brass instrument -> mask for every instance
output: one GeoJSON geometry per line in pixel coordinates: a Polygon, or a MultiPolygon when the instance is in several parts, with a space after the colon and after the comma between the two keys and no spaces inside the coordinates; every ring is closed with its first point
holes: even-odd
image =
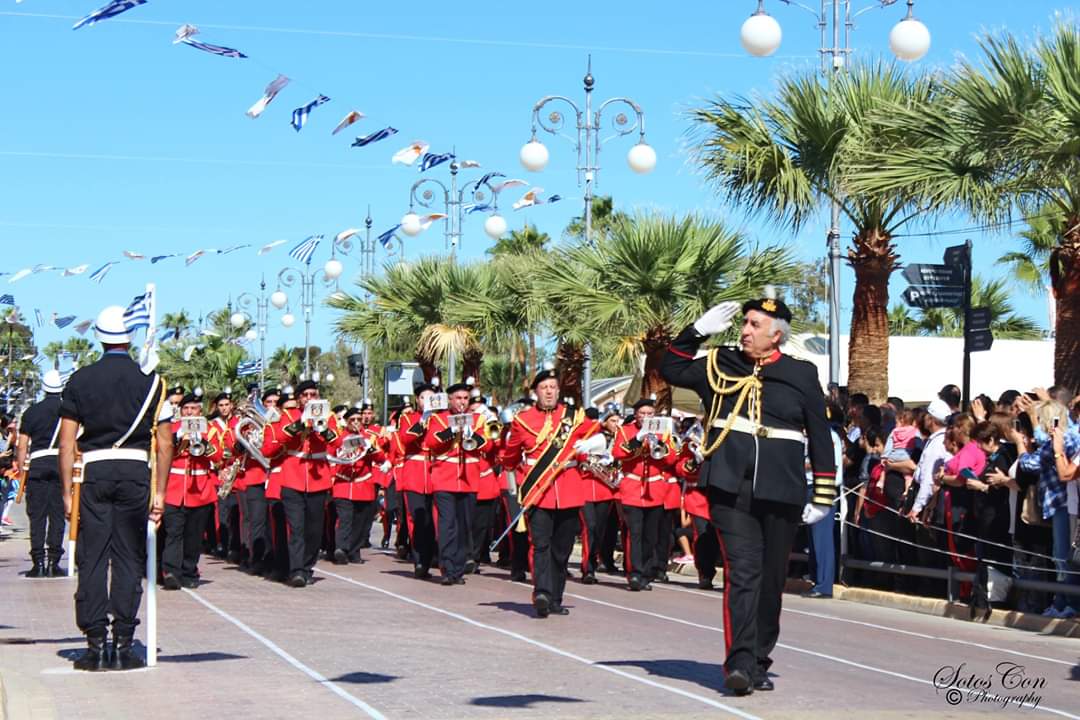
{"type": "Polygon", "coordinates": [[[266,409],[256,397],[256,401],[243,401],[236,406],[234,413],[239,416],[233,432],[237,443],[245,451],[232,459],[220,475],[221,484],[218,490],[218,499],[223,499],[231,493],[237,478],[244,465],[247,456],[259,463],[265,470],[269,470],[270,462],[261,452],[262,439],[266,425],[281,417],[276,410],[266,409]]]}
{"type": "Polygon", "coordinates": [[[645,442],[649,447],[649,454],[652,460],[660,460],[667,456],[668,449],[662,437],[654,434],[649,434],[645,436],[645,442]]]}
{"type": "Polygon", "coordinates": [[[305,404],[301,419],[305,423],[310,421],[313,431],[320,433],[325,432],[328,428],[331,411],[330,405],[328,400],[319,399],[317,400],[310,400],[305,404]]]}
{"type": "Polygon", "coordinates": [[[364,434],[352,434],[344,437],[337,454],[327,454],[327,460],[332,464],[346,465],[353,464],[375,448],[375,444],[364,434]]]}
{"type": "Polygon", "coordinates": [[[579,444],[577,449],[587,457],[580,465],[581,469],[595,477],[612,490],[617,490],[621,480],[621,475],[619,465],[610,452],[610,441],[604,433],[598,433],[579,444]]]}

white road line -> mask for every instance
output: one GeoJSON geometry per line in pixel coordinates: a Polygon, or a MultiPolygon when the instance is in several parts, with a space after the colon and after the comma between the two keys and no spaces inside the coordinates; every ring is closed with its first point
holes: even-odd
{"type": "MultiPolygon", "coordinates": [[[[926,685],[935,686],[932,681],[860,663],[835,656],[804,649],[784,643],[777,643],[777,647],[813,656],[868,671],[886,675],[926,685]]],[[[648,611],[644,611],[569,593],[564,594],[569,597],[637,614],[643,614],[676,623],[689,625],[723,634],[723,629],[719,627],[698,624],[678,618],[648,611]]],[[[1080,720],[1080,716],[1040,704],[1036,707],[1024,706],[1024,709],[1034,709],[1041,710],[1076,720],[1080,720]]]]}
{"type": "Polygon", "coordinates": [[[291,665],[356,707],[375,720],[385,720],[385,716],[370,705],[345,690],[321,674],[306,665],[285,651],[273,642],[226,612],[194,592],[184,588],[185,593],[235,626],[258,641],[291,665]]]}
{"type": "Polygon", "coordinates": [[[709,698],[624,671],[614,667],[608,666],[528,637],[522,634],[478,621],[461,614],[431,605],[415,599],[332,572],[316,567],[316,572],[345,582],[460,621],[473,626],[510,637],[546,651],[636,682],[700,702],[708,706],[725,711],[746,720],[760,720],[758,717],[709,698]]]}
{"type": "MultiPolygon", "coordinates": [[[[1038,655],[963,639],[945,637],[923,633],[863,621],[783,607],[782,612],[802,615],[839,622],[858,625],[909,636],[970,646],[1047,662],[1062,665],[1070,668],[1074,666],[1074,662],[1038,655]]],[[[714,594],[668,585],[653,585],[662,589],[709,597],[715,600],[721,599],[714,594]]]]}

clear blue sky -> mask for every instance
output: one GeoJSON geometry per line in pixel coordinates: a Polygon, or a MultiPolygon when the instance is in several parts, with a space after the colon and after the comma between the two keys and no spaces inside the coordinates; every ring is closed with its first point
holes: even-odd
{"type": "MultiPolygon", "coordinates": [[[[592,51],[597,100],[627,94],[642,105],[660,164],[652,175],[636,176],[625,165],[628,138],[605,145],[597,192],[614,195],[619,208],[715,213],[763,242],[790,241],[806,259],[823,253],[826,216],[797,238],[753,222],[715,200],[684,154],[687,108],[716,93],[769,93],[779,73],[817,65],[818,34],[810,14],[772,0],[765,5],[784,27],[784,45],[772,59],[749,58],[738,45],[738,27],[757,5],[753,0],[664,4],[553,1],[537,4],[415,2],[407,3],[153,0],[114,19],[73,32],[70,25],[105,0],[0,0],[0,98],[0,164],[5,182],[0,209],[0,271],[13,272],[39,264],[91,267],[85,275],[66,278],[46,272],[10,284],[0,276],[0,294],[11,293],[32,322],[34,309],[90,319],[105,304],[124,304],[150,280],[158,284],[162,312],[185,307],[196,316],[273,277],[287,262],[287,249],[309,235],[360,226],[369,204],[377,232],[398,222],[418,170],[389,163],[392,153],[415,139],[524,179],[566,198],[562,203],[506,214],[513,228],[528,220],[554,236],[581,210],[570,144],[547,137],[553,161],[541,175],[526,174],[517,161],[518,148],[528,139],[532,104],[543,95],[557,93],[580,99],[587,52],[592,51]],[[182,260],[120,262],[100,285],[86,279],[94,269],[129,249],[149,255],[245,244],[255,246],[226,256],[206,256],[187,268],[182,260]],[[250,60],[223,59],[170,43],[182,22],[202,26],[201,40],[242,49],[250,60]],[[278,71],[294,79],[258,121],[243,115],[278,71]],[[298,134],[289,125],[290,112],[321,93],[332,97],[298,134]],[[400,129],[399,135],[363,149],[349,148],[352,138],[387,125],[400,129]],[[350,108],[368,117],[334,138],[329,131],[350,108]],[[290,241],[261,258],[254,248],[279,238],[290,241]]],[[[976,55],[975,36],[982,30],[1006,27],[1024,35],[1048,27],[1064,0],[918,0],[915,11],[934,36],[925,64],[945,68],[960,55],[976,55]]],[[[902,3],[860,16],[852,41],[859,55],[888,54],[887,32],[905,13],[902,3]]],[[[961,236],[900,240],[904,261],[938,262],[943,247],[963,241],[961,236]]],[[[990,263],[1010,245],[1010,234],[975,236],[977,272],[996,274],[990,263]]],[[[488,243],[479,213],[467,221],[461,258],[481,257],[488,243]]],[[[406,248],[409,256],[443,251],[441,226],[435,225],[406,248]]],[[[302,344],[302,322],[287,331],[272,317],[268,345],[302,344]]],[[[328,344],[333,310],[316,309],[313,341],[328,344]]],[[[1045,299],[1019,295],[1018,307],[1045,324],[1045,299]]],[[[73,333],[48,326],[38,331],[39,346],[73,333]]],[[[852,276],[845,270],[842,303],[849,310],[852,276]]],[[[968,220],[942,220],[937,230],[968,226],[968,220]]],[[[348,258],[345,277],[356,275],[360,259],[348,258]]],[[[327,241],[315,259],[320,265],[330,255],[327,241]]],[[[898,274],[891,292],[895,300],[904,285],[898,274]]],[[[445,180],[446,166],[427,173],[445,180]]]]}

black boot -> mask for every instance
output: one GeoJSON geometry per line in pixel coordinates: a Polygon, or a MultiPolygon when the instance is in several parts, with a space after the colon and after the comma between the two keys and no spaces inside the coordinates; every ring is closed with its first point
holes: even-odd
{"type": "Polygon", "coordinates": [[[50,554],[48,562],[48,576],[53,578],[66,576],[66,570],[60,567],[60,554],[50,554]]]}
{"type": "Polygon", "coordinates": [[[74,661],[74,668],[77,670],[88,671],[103,671],[108,669],[107,656],[107,652],[105,646],[106,636],[103,634],[99,636],[87,636],[87,649],[84,654],[74,661]]]}
{"type": "Polygon", "coordinates": [[[29,578],[44,578],[49,576],[43,559],[35,559],[33,563],[31,570],[27,572],[26,577],[29,578]]]}
{"type": "Polygon", "coordinates": [[[113,670],[130,670],[145,667],[145,661],[133,650],[133,634],[115,634],[112,661],[110,667],[113,670]]]}

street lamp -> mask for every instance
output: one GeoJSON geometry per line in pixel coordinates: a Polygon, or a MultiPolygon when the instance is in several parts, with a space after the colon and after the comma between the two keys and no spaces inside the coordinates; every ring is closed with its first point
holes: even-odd
{"type": "MultiPolygon", "coordinates": [[[[278,287],[270,298],[270,303],[279,309],[288,304],[288,297],[282,287],[291,287],[298,283],[301,287],[301,306],[304,317],[305,334],[304,371],[306,376],[310,371],[310,329],[314,306],[315,286],[319,268],[313,268],[310,255],[302,268],[290,267],[283,268],[278,275],[278,287]]],[[[351,244],[346,240],[333,240],[332,245],[332,257],[322,266],[322,275],[317,279],[326,287],[335,286],[344,269],[342,264],[336,257],[336,252],[339,245],[346,254],[351,248],[351,244]]],[[[295,322],[295,317],[288,309],[281,319],[282,325],[287,328],[292,327],[295,322]]]]}
{"type": "MultiPolygon", "coordinates": [[[[810,13],[816,18],[821,35],[820,55],[822,72],[834,71],[829,75],[831,81],[836,72],[844,70],[851,52],[850,37],[855,18],[869,11],[894,5],[899,0],[878,0],[852,14],[851,0],[821,0],[819,12],[794,0],[780,0],[786,4],[793,5],[810,13]],[[832,28],[831,46],[827,45],[830,15],[832,28]],[[843,45],[841,45],[841,25],[843,29],[843,45]],[[841,23],[841,5],[844,19],[841,23]]],[[[829,264],[829,382],[839,384],[840,368],[840,284],[841,262],[840,233],[840,201],[834,198],[831,204],[831,222],[827,237],[829,264]]],[[[930,32],[913,14],[914,0],[907,0],[907,15],[891,31],[889,37],[890,48],[899,59],[908,62],[920,59],[928,52],[931,42],[930,32]]],[[[741,27],[740,37],[743,46],[750,54],[760,57],[771,55],[780,46],[782,35],[779,23],[764,11],[764,0],[758,0],[758,9],[741,27]]]]}
{"type": "MultiPolygon", "coordinates": [[[[631,147],[626,158],[630,168],[639,175],[651,172],[656,164],[656,151],[645,142],[645,118],[643,110],[635,101],[625,97],[617,97],[605,100],[594,113],[592,106],[592,94],[595,81],[591,71],[591,56],[584,81],[585,102],[583,111],[571,98],[558,95],[545,96],[534,105],[532,116],[532,134],[530,139],[521,149],[519,156],[523,166],[529,171],[538,172],[547,165],[549,154],[546,146],[537,139],[537,127],[553,135],[560,135],[565,120],[562,112],[553,109],[545,119],[540,111],[550,103],[557,101],[565,103],[571,108],[575,117],[576,139],[568,137],[576,146],[578,183],[584,182],[584,199],[585,239],[587,243],[592,243],[592,212],[593,184],[599,169],[599,155],[602,144],[608,140],[638,132],[638,143],[631,147]],[[621,104],[624,109],[613,118],[614,135],[602,139],[600,131],[601,116],[607,107],[621,104]],[[627,113],[628,109],[633,115],[633,120],[627,113]]],[[[586,407],[591,406],[591,344],[586,344],[584,372],[582,381],[583,401],[586,407]]]]}
{"type": "MultiPolygon", "coordinates": [[[[506,232],[506,220],[499,215],[497,206],[498,194],[490,182],[495,177],[506,177],[500,172],[486,172],[481,178],[467,182],[459,189],[457,184],[460,167],[456,160],[452,160],[449,167],[451,176],[449,187],[437,178],[425,177],[415,182],[410,189],[409,212],[401,218],[401,231],[411,237],[417,236],[426,228],[421,218],[414,210],[417,205],[430,209],[434,207],[437,196],[435,189],[426,185],[433,185],[442,191],[443,208],[446,215],[444,229],[445,245],[450,251],[451,263],[455,260],[457,247],[460,243],[464,217],[475,212],[491,211],[484,225],[485,233],[496,239],[506,232]],[[491,195],[491,203],[488,202],[482,186],[486,186],[491,195]],[[472,201],[466,204],[466,197],[471,197],[472,201]]],[[[448,382],[452,384],[456,371],[456,353],[451,349],[448,361],[448,382]]]]}
{"type": "MultiPolygon", "coordinates": [[[[266,360],[266,339],[268,328],[268,313],[270,302],[266,296],[266,283],[264,275],[260,281],[260,291],[257,297],[249,292],[241,293],[237,298],[236,304],[240,308],[255,309],[254,328],[249,330],[245,334],[246,339],[251,340],[259,339],[260,343],[259,389],[260,394],[264,391],[266,360]]],[[[230,321],[234,328],[239,329],[252,320],[250,313],[241,309],[231,315],[230,321]]]]}

